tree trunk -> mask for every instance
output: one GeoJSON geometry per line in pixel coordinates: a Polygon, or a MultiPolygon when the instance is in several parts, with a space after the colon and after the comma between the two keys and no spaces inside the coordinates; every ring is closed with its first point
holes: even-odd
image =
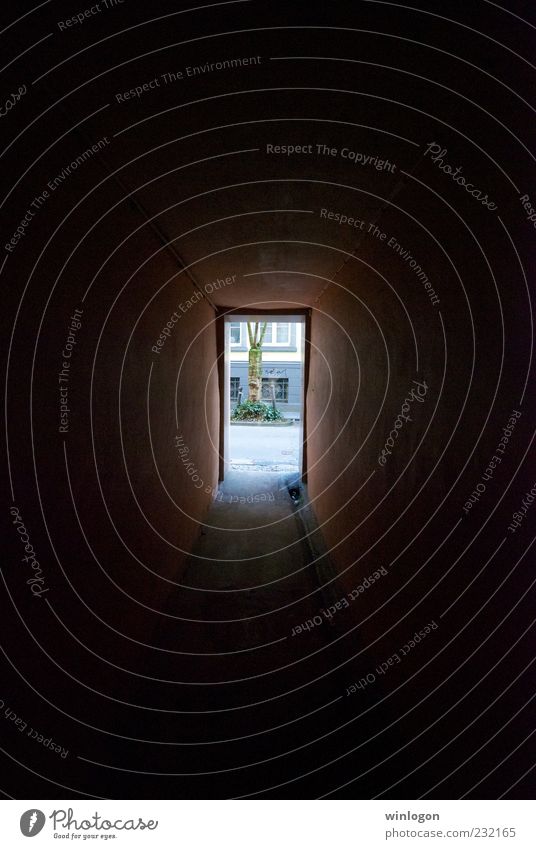
{"type": "Polygon", "coordinates": [[[250,347],[248,357],[248,397],[251,402],[258,402],[262,400],[262,347],[267,325],[265,321],[260,328],[260,322],[248,323],[247,327],[250,347]]]}
{"type": "Polygon", "coordinates": [[[250,401],[257,402],[261,400],[262,388],[262,349],[256,345],[251,347],[249,351],[248,374],[248,388],[250,401]]]}

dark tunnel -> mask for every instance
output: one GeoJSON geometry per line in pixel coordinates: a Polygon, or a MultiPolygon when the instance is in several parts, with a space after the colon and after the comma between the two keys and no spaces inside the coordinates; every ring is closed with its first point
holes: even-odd
{"type": "Polygon", "coordinates": [[[536,187],[534,175],[534,10],[527,4],[419,2],[230,2],[205,5],[103,2],[92,7],[56,0],[36,6],[8,3],[4,8],[2,224],[5,544],[2,571],[2,793],[15,798],[256,799],[525,799],[534,797],[534,528],[534,373],[532,359],[536,187]],[[251,315],[275,321],[297,315],[304,324],[300,472],[231,471],[225,461],[229,388],[226,330],[229,320],[251,315]]]}

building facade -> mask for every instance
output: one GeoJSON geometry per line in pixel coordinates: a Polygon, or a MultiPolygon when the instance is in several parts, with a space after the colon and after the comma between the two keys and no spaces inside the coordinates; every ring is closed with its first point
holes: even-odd
{"type": "MultiPolygon", "coordinates": [[[[301,408],[303,372],[302,365],[302,322],[268,322],[262,348],[263,353],[262,368],[262,399],[268,403],[272,398],[272,386],[274,387],[277,406],[285,414],[293,418],[299,418],[301,408]]],[[[248,396],[248,343],[247,322],[230,322],[230,388],[231,410],[240,400],[245,401],[248,396]]]]}

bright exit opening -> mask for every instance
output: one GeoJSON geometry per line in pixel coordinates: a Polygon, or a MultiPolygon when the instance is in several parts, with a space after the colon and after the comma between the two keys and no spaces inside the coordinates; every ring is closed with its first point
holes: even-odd
{"type": "Polygon", "coordinates": [[[305,325],[303,316],[290,314],[256,315],[231,314],[225,317],[225,350],[226,394],[224,414],[225,418],[225,472],[286,472],[302,475],[305,325]]]}

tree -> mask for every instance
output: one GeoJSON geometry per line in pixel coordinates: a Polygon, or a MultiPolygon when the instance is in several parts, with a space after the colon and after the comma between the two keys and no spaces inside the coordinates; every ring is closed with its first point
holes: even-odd
{"type": "Polygon", "coordinates": [[[262,347],[267,326],[267,322],[247,322],[247,327],[249,344],[248,367],[248,396],[250,401],[257,402],[261,401],[262,389],[262,347]]]}

